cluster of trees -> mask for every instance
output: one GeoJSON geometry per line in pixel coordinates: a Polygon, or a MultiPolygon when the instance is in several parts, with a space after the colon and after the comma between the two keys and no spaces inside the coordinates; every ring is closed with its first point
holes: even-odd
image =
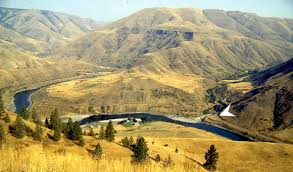
{"type": "Polygon", "coordinates": [[[106,140],[110,142],[113,142],[115,139],[115,134],[116,132],[113,125],[113,122],[110,120],[107,125],[106,128],[106,130],[105,130],[103,125],[101,125],[100,131],[99,133],[99,137],[97,137],[101,140],[106,140]]]}
{"type": "Polygon", "coordinates": [[[32,119],[33,122],[37,124],[41,124],[40,118],[38,114],[35,110],[36,109],[32,109],[32,111],[30,111],[24,106],[22,106],[22,107],[18,113],[18,115],[22,117],[23,119],[28,120],[32,119]]]}

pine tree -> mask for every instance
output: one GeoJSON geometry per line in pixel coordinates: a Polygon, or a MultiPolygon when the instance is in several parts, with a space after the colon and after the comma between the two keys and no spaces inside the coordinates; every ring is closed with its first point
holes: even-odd
{"type": "Polygon", "coordinates": [[[67,138],[71,138],[71,135],[74,135],[72,134],[73,130],[73,125],[74,125],[71,118],[69,118],[66,125],[64,129],[64,133],[67,138]]]}
{"type": "Polygon", "coordinates": [[[1,146],[4,142],[5,141],[5,137],[6,133],[5,132],[4,127],[0,122],[0,149],[1,147],[1,146]]]}
{"type": "Polygon", "coordinates": [[[96,146],[95,150],[93,152],[93,156],[96,158],[100,158],[103,153],[103,151],[101,145],[98,143],[96,146]]]}
{"type": "Polygon", "coordinates": [[[33,139],[36,140],[41,141],[42,139],[43,134],[43,130],[41,126],[40,125],[36,125],[35,131],[34,131],[33,135],[33,139]]]}
{"type": "Polygon", "coordinates": [[[82,137],[80,137],[78,145],[82,147],[85,145],[84,140],[82,137]]]}
{"type": "Polygon", "coordinates": [[[155,161],[158,162],[162,161],[161,160],[161,158],[159,154],[157,154],[156,158],[155,156],[155,161]]]}
{"type": "Polygon", "coordinates": [[[125,137],[121,140],[122,145],[125,147],[129,148],[130,147],[130,143],[128,137],[127,136],[125,137]]]}
{"type": "Polygon", "coordinates": [[[101,126],[98,139],[102,140],[106,138],[105,137],[104,125],[101,125],[101,126]]]}
{"type": "Polygon", "coordinates": [[[205,157],[206,161],[203,165],[205,168],[211,171],[215,171],[216,169],[217,159],[218,161],[219,156],[214,145],[211,145],[208,151],[208,152],[205,153],[205,157]]]}
{"type": "Polygon", "coordinates": [[[106,140],[110,141],[110,142],[114,141],[115,137],[115,132],[112,121],[110,120],[108,123],[108,124],[105,131],[105,136],[106,140]]]}
{"type": "Polygon", "coordinates": [[[134,140],[132,136],[130,136],[129,141],[130,148],[134,143],[134,140]]]}
{"type": "Polygon", "coordinates": [[[6,123],[10,123],[11,121],[11,120],[8,114],[6,112],[4,119],[5,124],[6,123]]]}
{"type": "Polygon", "coordinates": [[[13,125],[11,129],[11,134],[15,137],[19,139],[23,138],[25,136],[26,132],[26,126],[22,118],[23,117],[18,116],[17,115],[16,120],[13,125]]]}
{"type": "Polygon", "coordinates": [[[31,117],[30,114],[30,113],[25,106],[22,106],[18,114],[24,119],[27,120],[31,117]]]}
{"type": "Polygon", "coordinates": [[[58,129],[54,129],[54,132],[52,140],[53,138],[53,142],[54,140],[56,142],[60,140],[61,138],[61,130],[57,128],[58,129]]]}
{"type": "Polygon", "coordinates": [[[133,153],[134,153],[132,156],[132,161],[135,162],[143,163],[148,161],[148,150],[149,150],[146,143],[145,139],[142,137],[138,137],[136,141],[136,143],[133,149],[133,153]]]}
{"type": "Polygon", "coordinates": [[[62,129],[62,123],[60,118],[59,115],[58,109],[53,109],[55,110],[51,113],[50,120],[50,125],[53,130],[57,130],[61,131],[62,129]]]}
{"type": "Polygon", "coordinates": [[[39,120],[39,116],[35,109],[33,109],[31,113],[32,118],[33,122],[37,123],[40,119],[39,120]]]}
{"type": "Polygon", "coordinates": [[[71,138],[73,140],[79,140],[82,136],[82,130],[80,126],[80,123],[76,121],[73,125],[73,130],[71,138]]]}

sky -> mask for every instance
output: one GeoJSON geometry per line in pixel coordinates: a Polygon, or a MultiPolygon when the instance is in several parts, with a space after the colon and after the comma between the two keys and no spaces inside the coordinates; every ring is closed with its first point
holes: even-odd
{"type": "Polygon", "coordinates": [[[108,22],[113,21],[145,8],[158,7],[169,7],[173,8],[190,7],[202,9],[218,9],[239,11],[255,13],[261,16],[272,17],[293,18],[293,0],[0,0],[0,6],[5,7],[27,9],[40,9],[67,13],[90,18],[100,21],[108,22]]]}

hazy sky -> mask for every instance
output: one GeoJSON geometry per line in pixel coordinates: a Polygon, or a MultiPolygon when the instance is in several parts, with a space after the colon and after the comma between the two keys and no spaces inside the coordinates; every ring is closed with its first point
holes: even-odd
{"type": "Polygon", "coordinates": [[[139,10],[144,8],[155,7],[170,7],[174,8],[185,7],[193,7],[203,9],[214,9],[235,10],[256,13],[262,16],[267,16],[286,17],[293,18],[293,0],[0,0],[0,6],[5,7],[17,8],[32,9],[42,9],[68,13],[78,15],[84,17],[89,17],[94,19],[98,21],[112,21],[128,15],[139,10]]]}

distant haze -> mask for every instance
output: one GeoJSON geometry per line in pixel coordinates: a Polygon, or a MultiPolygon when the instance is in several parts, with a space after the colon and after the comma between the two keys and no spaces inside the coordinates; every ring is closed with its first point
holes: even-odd
{"type": "Polygon", "coordinates": [[[255,13],[261,16],[276,17],[293,18],[293,1],[291,0],[229,0],[106,0],[108,1],[102,0],[61,0],[41,0],[0,0],[0,6],[5,7],[15,8],[32,9],[39,9],[48,10],[73,14],[94,19],[98,21],[103,21],[107,22],[119,19],[144,8],[157,7],[170,7],[174,8],[189,7],[204,9],[212,9],[235,10],[239,11],[255,13]]]}

